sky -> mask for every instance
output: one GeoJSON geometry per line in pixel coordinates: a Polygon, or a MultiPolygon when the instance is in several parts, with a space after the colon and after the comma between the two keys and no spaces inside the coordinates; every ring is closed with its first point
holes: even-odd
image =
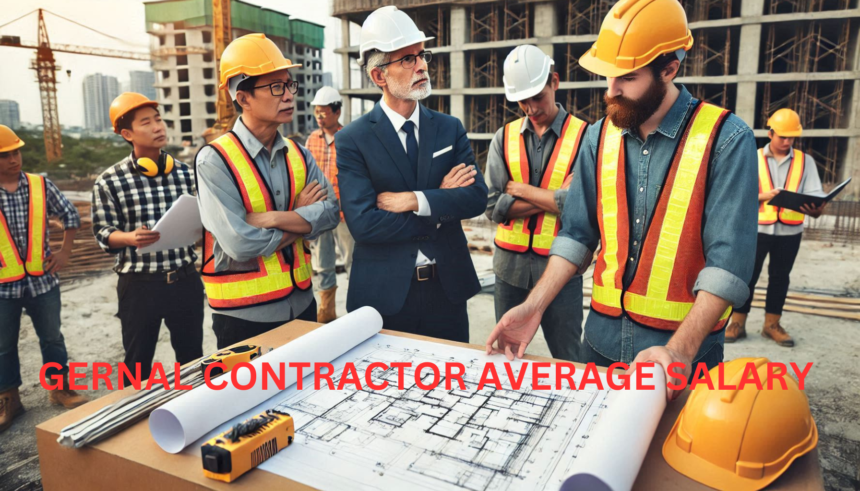
{"type": "MultiPolygon", "coordinates": [[[[15,2],[9,0],[0,11],[0,25],[40,8],[93,28],[113,37],[107,37],[71,23],[49,13],[45,15],[47,30],[52,44],[67,44],[90,47],[100,47],[145,52],[149,50],[150,37],[145,31],[144,1],[138,0],[28,0],[15,2]]],[[[83,126],[84,120],[82,83],[85,76],[94,73],[116,76],[121,83],[128,81],[130,70],[150,70],[149,62],[60,53],[54,53],[61,70],[57,73],[59,117],[63,126],[83,126]]],[[[39,90],[34,71],[29,68],[36,50],[0,46],[0,99],[10,99],[19,102],[22,123],[41,124],[42,118],[39,90]]],[[[330,16],[332,0],[303,1],[297,0],[245,0],[246,2],[286,13],[293,17],[325,25],[325,48],[323,52],[323,70],[332,72],[337,87],[341,79],[339,57],[332,52],[340,43],[340,21],[330,16]]],[[[0,29],[0,35],[20,36],[22,41],[37,42],[37,15],[33,13],[20,20],[0,29]]]]}

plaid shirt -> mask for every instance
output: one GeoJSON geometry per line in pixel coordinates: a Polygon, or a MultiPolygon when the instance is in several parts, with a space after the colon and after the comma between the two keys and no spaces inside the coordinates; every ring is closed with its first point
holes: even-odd
{"type": "MultiPolygon", "coordinates": [[[[28,222],[29,210],[29,184],[25,175],[22,171],[19,178],[17,191],[10,193],[0,186],[0,208],[5,218],[19,253],[24,257],[28,248],[29,226],[28,222]]],[[[45,274],[41,276],[28,276],[15,282],[0,284],[0,298],[22,298],[27,291],[32,296],[36,296],[46,293],[58,285],[59,281],[56,274],[45,274]]],[[[80,217],[76,208],[58,189],[50,180],[46,179],[46,190],[47,212],[48,216],[58,216],[62,221],[65,229],[75,229],[80,227],[80,217]]],[[[51,254],[48,239],[48,229],[46,229],[44,246],[46,257],[51,254]]]]}
{"type": "MultiPolygon", "coordinates": [[[[318,129],[310,134],[308,138],[305,146],[311,153],[325,176],[331,184],[339,204],[340,202],[339,186],[337,176],[338,172],[336,164],[336,150],[333,137],[331,143],[326,142],[324,133],[322,129],[318,129]]],[[[341,209],[340,215],[341,221],[345,220],[341,209]]],[[[339,126],[337,132],[344,127],[339,126]]]]}
{"type": "Polygon", "coordinates": [[[173,171],[165,176],[149,178],[138,173],[130,155],[104,172],[97,180],[94,186],[92,211],[93,231],[98,243],[105,252],[116,256],[114,271],[121,274],[132,272],[139,273],[152,273],[173,271],[197,260],[194,246],[138,255],[136,246],[114,249],[109,246],[108,238],[114,231],[129,232],[146,225],[150,230],[182,194],[195,195],[194,177],[190,168],[176,159],[173,171]]]}

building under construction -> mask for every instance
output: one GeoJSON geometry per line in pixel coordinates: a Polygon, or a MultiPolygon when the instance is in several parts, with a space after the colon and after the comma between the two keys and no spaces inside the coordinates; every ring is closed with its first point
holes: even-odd
{"type": "MultiPolygon", "coordinates": [[[[856,0],[683,0],[695,41],[677,81],[684,84],[696,97],[729,108],[749,124],[761,140],[766,136],[767,115],[782,107],[791,107],[801,115],[805,133],[800,146],[816,158],[825,187],[853,175],[860,181],[860,75],[858,36],[860,13],[856,0]]],[[[596,39],[601,23],[615,0],[334,0],[333,15],[342,19],[342,45],[339,49],[344,73],[357,71],[358,39],[349,35],[352,23],[360,25],[370,12],[381,6],[394,4],[412,16],[421,30],[437,39],[427,43],[434,55],[430,70],[434,94],[425,102],[429,107],[459,117],[467,130],[479,162],[483,165],[493,132],[519,113],[517,106],[505,100],[502,79],[503,61],[517,44],[534,44],[552,56],[562,81],[556,99],[577,116],[591,122],[602,117],[605,81],[578,66],[578,59],[596,39]]],[[[367,101],[377,101],[381,93],[362,76],[361,86],[346,87],[342,95],[367,101]]],[[[368,104],[345,104],[347,121],[359,115],[349,114],[350,106],[367,110],[368,104]]],[[[857,184],[852,194],[857,198],[857,184]]]]}
{"type": "MultiPolygon", "coordinates": [[[[214,51],[213,0],[167,0],[145,3],[147,30],[152,38],[153,70],[156,74],[157,101],[162,105],[163,118],[168,128],[168,137],[171,144],[196,147],[203,141],[201,136],[206,129],[214,126],[217,119],[217,99],[219,76],[214,51]]],[[[313,112],[308,102],[323,84],[322,59],[321,53],[324,43],[323,26],[297,19],[292,19],[287,15],[236,0],[231,0],[230,7],[233,39],[249,33],[263,32],[278,45],[287,58],[304,66],[291,71],[293,78],[300,83],[293,123],[282,129],[285,134],[300,133],[306,136],[314,129],[313,112]]]]}

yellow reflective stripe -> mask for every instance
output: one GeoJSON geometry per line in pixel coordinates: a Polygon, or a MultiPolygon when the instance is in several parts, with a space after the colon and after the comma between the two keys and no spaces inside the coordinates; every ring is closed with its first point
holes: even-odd
{"type": "Polygon", "coordinates": [[[293,270],[296,277],[296,282],[303,282],[311,278],[313,273],[311,263],[307,261],[307,257],[305,253],[303,240],[301,238],[296,240],[295,244],[294,253],[298,260],[299,266],[293,270]]]}
{"type": "MultiPolygon", "coordinates": [[[[802,152],[795,149],[793,152],[793,157],[787,178],[785,188],[787,191],[798,192],[803,175],[804,165],[804,156],[802,152]]],[[[805,220],[805,214],[786,208],[780,208],[779,212],[780,218],[784,221],[797,222],[801,222],[805,220]]]]}
{"type": "MultiPolygon", "coordinates": [[[[769,170],[766,159],[763,153],[763,149],[759,149],[757,153],[758,160],[759,178],[761,193],[767,193],[773,189],[769,170]]],[[[772,223],[776,221],[778,212],[777,208],[766,203],[768,202],[762,202],[759,214],[759,222],[772,223]]]]}
{"type": "MultiPolygon", "coordinates": [[[[627,311],[649,317],[669,321],[680,322],[684,320],[693,306],[693,302],[678,302],[657,298],[650,298],[627,291],[624,297],[624,306],[627,311]]],[[[720,317],[721,321],[729,317],[731,310],[730,306],[720,317]]]]}
{"type": "MultiPolygon", "coordinates": [[[[617,190],[618,167],[622,141],[622,130],[613,124],[606,118],[603,123],[608,125],[604,136],[602,162],[600,170],[601,180],[599,184],[601,188],[601,198],[603,229],[606,243],[602,245],[604,250],[602,256],[606,266],[600,277],[603,287],[614,290],[606,296],[618,296],[613,299],[596,300],[605,305],[612,306],[620,306],[620,290],[615,290],[615,275],[619,268],[618,219],[619,208],[617,190]]],[[[603,298],[599,294],[598,299],[603,298]]]]}
{"type": "Polygon", "coordinates": [[[300,151],[296,143],[291,140],[287,139],[286,142],[288,149],[286,153],[287,164],[292,170],[291,175],[293,179],[295,189],[291,197],[292,205],[289,209],[294,209],[296,198],[302,191],[306,183],[306,169],[305,164],[301,156],[300,151]]]}
{"type": "Polygon", "coordinates": [[[521,118],[517,120],[509,123],[508,134],[508,144],[507,159],[508,167],[510,171],[512,179],[516,182],[523,183],[527,182],[521,171],[521,151],[520,147],[521,143],[521,131],[525,118],[521,118]]]}
{"type": "MultiPolygon", "coordinates": [[[[653,305],[651,301],[662,302],[667,301],[671,280],[681,236],[696,183],[713,130],[724,110],[709,104],[703,104],[691,125],[683,150],[671,190],[665,216],[662,223],[647,288],[648,302],[642,305],[649,310],[629,309],[645,316],[666,319],[659,308],[654,313],[650,310],[653,305]]],[[[674,308],[667,306],[666,310],[672,312],[674,308]]]]}
{"type": "Polygon", "coordinates": [[[5,266],[0,268],[0,282],[4,282],[4,280],[19,279],[25,275],[24,265],[20,258],[4,215],[0,209],[0,258],[5,266]]]}
{"type": "Polygon", "coordinates": [[[43,273],[43,260],[45,252],[44,247],[46,219],[46,200],[44,179],[40,176],[31,174],[25,174],[28,180],[30,197],[28,251],[26,259],[26,270],[32,273],[43,273]]]}
{"type": "Polygon", "coordinates": [[[278,257],[274,254],[262,259],[267,275],[252,279],[244,280],[239,280],[223,283],[206,283],[207,296],[216,300],[233,300],[267,294],[292,287],[292,280],[289,274],[282,271],[278,257]]]}
{"type": "Polygon", "coordinates": [[[240,147],[233,140],[226,135],[218,141],[227,154],[226,156],[233,165],[248,194],[248,197],[253,211],[258,213],[268,211],[265,200],[264,194],[251,166],[254,165],[246,159],[240,147]]]}
{"type": "Polygon", "coordinates": [[[523,232],[525,219],[523,218],[515,219],[511,228],[504,227],[500,225],[497,228],[496,239],[503,243],[519,246],[528,246],[530,236],[528,232],[523,232]]]}
{"type": "Polygon", "coordinates": [[[621,308],[621,290],[616,288],[612,284],[605,286],[594,284],[592,291],[592,300],[600,304],[615,308],[621,308]]]}

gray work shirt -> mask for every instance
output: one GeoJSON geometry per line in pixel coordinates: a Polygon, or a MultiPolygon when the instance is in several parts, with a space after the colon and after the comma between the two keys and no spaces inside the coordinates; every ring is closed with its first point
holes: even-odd
{"type": "MultiPolygon", "coordinates": [[[[240,193],[227,166],[213,148],[206,146],[196,156],[196,165],[198,180],[198,196],[203,226],[216,238],[214,249],[215,272],[227,271],[234,262],[245,262],[260,256],[266,257],[274,253],[283,236],[283,232],[275,229],[259,229],[246,223],[246,210],[240,193]]],[[[288,203],[292,201],[289,173],[285,164],[285,144],[279,133],[276,138],[271,155],[264,146],[247,128],[240,117],[232,129],[252,157],[260,174],[271,190],[277,210],[286,212],[288,203]]],[[[294,210],[310,224],[313,230],[303,238],[312,239],[326,231],[334,229],[339,222],[339,210],[335,193],[309,151],[298,144],[307,165],[307,182],[319,181],[328,194],[325,200],[294,210]]],[[[291,320],[306,310],[313,300],[313,290],[302,291],[296,288],[289,297],[277,302],[240,309],[217,311],[222,314],[256,322],[271,322],[291,320]]]]}
{"type": "MultiPolygon", "coordinates": [[[[507,220],[506,216],[516,198],[504,192],[510,179],[504,155],[504,138],[505,128],[501,127],[496,133],[491,143],[486,167],[489,198],[485,215],[494,222],[502,223],[507,220]]],[[[530,171],[529,184],[539,188],[544,169],[548,164],[557,140],[560,136],[568,113],[560,104],[556,103],[558,113],[549,129],[539,138],[527,117],[520,130],[524,138],[530,171]]],[[[503,281],[516,287],[526,289],[531,288],[544,272],[549,258],[532,253],[522,254],[507,251],[496,247],[494,255],[494,274],[503,281]]],[[[568,190],[560,189],[555,192],[555,200],[559,210],[563,209],[568,190]]]]}
{"type": "MultiPolygon", "coordinates": [[[[768,144],[763,147],[764,154],[773,183],[776,188],[784,188],[791,165],[791,157],[795,149],[789,149],[788,155],[780,161],[775,157],[768,144]]],[[[816,164],[812,156],[804,153],[804,171],[797,192],[803,194],[824,195],[816,164]]],[[[770,225],[758,225],[758,233],[779,236],[788,236],[802,233],[805,224],[795,225],[789,225],[778,222],[770,225]]]]}

